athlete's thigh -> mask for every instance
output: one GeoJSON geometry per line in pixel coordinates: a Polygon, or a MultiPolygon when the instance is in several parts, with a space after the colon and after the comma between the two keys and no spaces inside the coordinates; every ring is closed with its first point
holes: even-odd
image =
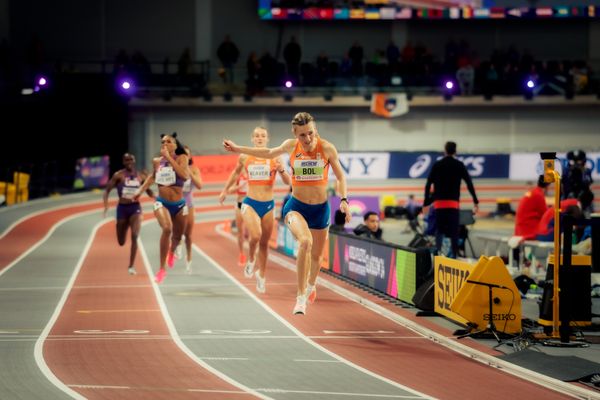
{"type": "Polygon", "coordinates": [[[296,239],[306,236],[311,234],[308,224],[302,215],[296,211],[291,211],[286,214],[285,221],[288,227],[296,239]]]}
{"type": "Polygon", "coordinates": [[[262,233],[261,237],[264,238],[270,238],[271,235],[273,230],[274,220],[274,212],[275,211],[271,210],[266,214],[264,215],[261,221],[262,233]]]}
{"type": "Polygon", "coordinates": [[[188,208],[188,213],[185,228],[184,234],[191,237],[191,236],[195,222],[195,212],[193,207],[188,208]]]}
{"type": "Polygon", "coordinates": [[[155,206],[154,214],[159,224],[162,229],[172,229],[173,225],[169,211],[164,207],[163,206],[157,207],[159,206],[155,206]]]}
{"type": "Polygon", "coordinates": [[[137,213],[130,216],[128,223],[131,229],[132,234],[134,235],[138,235],[141,229],[142,215],[137,213]]]}
{"type": "Polygon", "coordinates": [[[261,230],[261,220],[254,208],[246,204],[242,204],[241,214],[245,227],[250,235],[258,235],[261,230]]]}

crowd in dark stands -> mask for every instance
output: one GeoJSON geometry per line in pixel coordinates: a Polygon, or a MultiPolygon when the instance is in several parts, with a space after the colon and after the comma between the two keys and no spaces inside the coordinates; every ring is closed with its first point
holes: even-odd
{"type": "MultiPolygon", "coordinates": [[[[281,55],[265,51],[261,54],[252,50],[246,58],[246,79],[238,77],[237,81],[245,80],[247,95],[260,95],[272,88],[281,88],[287,79],[295,86],[336,88],[381,87],[397,87],[420,92],[439,93],[444,82],[451,80],[455,83],[454,95],[514,95],[523,94],[526,81],[533,80],[533,94],[558,95],[597,94],[599,89],[591,69],[585,60],[539,60],[528,49],[519,49],[515,46],[493,50],[487,58],[482,58],[472,49],[467,41],[450,39],[445,44],[443,54],[435,55],[422,43],[413,43],[409,40],[401,47],[391,41],[368,56],[359,40],[354,41],[344,54],[333,57],[322,50],[314,60],[307,59],[299,42],[292,36],[284,46],[281,55]]],[[[161,62],[149,62],[140,51],[134,51],[131,56],[123,48],[115,56],[113,74],[132,74],[139,84],[193,86],[204,85],[203,79],[208,79],[208,70],[199,72],[199,62],[195,61],[190,48],[185,48],[178,60],[165,59],[161,62]],[[172,63],[177,71],[169,71],[172,63]]],[[[76,72],[77,68],[60,60],[47,60],[44,55],[44,47],[41,39],[34,36],[22,60],[17,60],[15,51],[5,39],[0,46],[0,83],[33,81],[35,75],[44,72],[63,73],[76,72]]],[[[214,65],[218,65],[218,74],[224,83],[233,83],[235,67],[244,68],[240,50],[227,35],[217,48],[214,65]]]]}
{"type": "Polygon", "coordinates": [[[595,93],[596,88],[591,83],[592,72],[585,60],[538,60],[526,49],[519,51],[515,45],[503,50],[494,49],[488,59],[481,60],[477,52],[473,51],[467,41],[448,40],[442,57],[435,56],[423,43],[414,44],[409,40],[401,49],[391,40],[387,46],[376,50],[371,58],[367,58],[360,42],[355,41],[341,59],[332,59],[324,52],[320,52],[313,62],[302,58],[300,46],[293,37],[283,50],[284,62],[279,62],[267,51],[260,58],[254,50],[247,59],[247,92],[252,95],[259,94],[269,87],[279,87],[288,79],[296,86],[311,87],[371,86],[382,87],[396,86],[408,88],[431,88],[433,92],[438,91],[446,81],[451,80],[456,83],[455,95],[518,95],[523,93],[527,81],[532,80],[534,94],[561,95],[595,93]]]}

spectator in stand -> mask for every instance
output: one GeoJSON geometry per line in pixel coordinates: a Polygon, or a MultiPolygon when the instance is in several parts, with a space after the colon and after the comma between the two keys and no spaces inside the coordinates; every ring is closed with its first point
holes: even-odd
{"type": "Polygon", "coordinates": [[[400,58],[400,51],[392,39],[390,41],[386,49],[386,56],[389,67],[392,73],[397,72],[400,58]]]}
{"type": "Polygon", "coordinates": [[[299,69],[301,57],[301,47],[297,42],[295,36],[292,36],[287,44],[284,48],[283,52],[283,56],[286,63],[288,77],[297,84],[299,83],[299,69]]]}
{"type": "Polygon", "coordinates": [[[352,76],[359,77],[363,75],[363,61],[364,53],[363,48],[358,41],[355,41],[349,50],[348,55],[351,61],[351,68],[352,76]]]}
{"type": "Polygon", "coordinates": [[[189,75],[192,71],[192,66],[193,64],[190,47],[186,47],[183,51],[181,55],[178,60],[178,75],[183,79],[189,75]]]}
{"type": "Polygon", "coordinates": [[[536,187],[531,190],[526,192],[519,202],[516,213],[514,235],[522,238],[522,240],[530,240],[535,239],[538,225],[547,210],[546,199],[547,188],[549,184],[544,181],[544,176],[540,175],[538,179],[536,187]]]}
{"type": "Polygon", "coordinates": [[[375,211],[370,211],[365,213],[363,219],[365,224],[360,224],[354,228],[353,232],[358,236],[360,236],[373,239],[382,240],[382,230],[380,227],[380,221],[379,216],[375,211]]]}
{"type": "Polygon", "coordinates": [[[246,94],[251,96],[255,95],[263,90],[260,79],[260,73],[261,65],[258,59],[256,52],[253,51],[249,54],[246,65],[247,69],[247,77],[246,86],[247,84],[246,94]]]}
{"type": "Polygon", "coordinates": [[[467,58],[461,58],[459,61],[460,65],[456,73],[456,78],[460,87],[461,95],[465,96],[469,96],[473,94],[473,90],[475,74],[475,70],[467,58]]]}
{"type": "Polygon", "coordinates": [[[219,46],[217,50],[217,55],[220,61],[225,72],[224,78],[225,82],[232,83],[234,80],[234,76],[233,69],[235,64],[236,64],[240,54],[239,50],[235,44],[231,40],[230,36],[226,35],[223,42],[219,46]]]}

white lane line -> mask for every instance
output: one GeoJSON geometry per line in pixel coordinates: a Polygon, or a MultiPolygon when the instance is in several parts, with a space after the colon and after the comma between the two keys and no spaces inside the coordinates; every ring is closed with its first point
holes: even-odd
{"type": "MultiPolygon", "coordinates": [[[[448,337],[429,329],[367,299],[360,295],[319,277],[318,284],[331,290],[340,295],[360,304],[366,308],[400,325],[421,335],[426,338],[466,357],[491,367],[546,388],[565,394],[586,399],[594,398],[590,391],[533,371],[477,350],[456,341],[454,336],[448,337]]],[[[270,252],[268,258],[288,270],[295,271],[295,264],[270,252]]],[[[234,237],[225,233],[219,225],[216,232],[232,241],[237,241],[234,237]]]]}
{"type": "Polygon", "coordinates": [[[185,354],[198,364],[223,380],[240,389],[263,399],[270,399],[270,398],[244,385],[216,369],[201,359],[184,344],[177,331],[168,311],[160,290],[154,280],[154,275],[142,240],[139,240],[139,248],[148,276],[151,281],[157,302],[162,313],[165,322],[168,328],[169,332],[175,343],[180,349],[185,354]]]}
{"type": "MultiPolygon", "coordinates": [[[[107,218],[99,222],[93,227],[89,237],[82,251],[75,268],[55,309],[53,314],[35,344],[34,351],[34,358],[39,368],[46,378],[58,388],[70,396],[76,399],[84,399],[84,397],[70,388],[57,378],[47,365],[43,356],[43,345],[51,330],[58,318],[75,282],[77,276],[82,267],[84,261],[87,256],[98,230],[102,225],[113,220],[107,218]]],[[[69,220],[81,216],[81,214],[76,214],[66,220],[69,220]]],[[[54,227],[47,236],[47,237],[54,231],[54,227]]],[[[98,212],[97,210],[92,212],[98,212]]]]}
{"type": "MultiPolygon", "coordinates": [[[[101,390],[141,390],[157,392],[185,392],[200,393],[223,394],[251,394],[243,391],[230,391],[205,389],[183,388],[179,389],[175,388],[147,387],[121,386],[101,385],[68,384],[69,387],[84,389],[101,390]]],[[[317,391],[310,391],[290,390],[278,388],[256,388],[257,392],[284,394],[299,394],[314,395],[337,396],[342,396],[366,398],[399,399],[420,399],[420,397],[413,396],[393,395],[362,393],[333,392],[317,391]]]]}
{"type": "Polygon", "coordinates": [[[225,394],[251,394],[243,391],[235,391],[203,389],[185,388],[178,389],[178,388],[150,387],[142,386],[138,387],[132,386],[122,386],[100,385],[69,384],[68,386],[71,387],[85,389],[108,390],[139,390],[157,392],[193,392],[202,393],[225,394]]]}
{"type": "Polygon", "coordinates": [[[297,362],[304,362],[323,363],[340,363],[340,361],[338,360],[322,360],[304,359],[295,359],[292,361],[297,362]]]}
{"type": "Polygon", "coordinates": [[[261,388],[256,390],[265,392],[270,393],[279,393],[283,394],[288,393],[301,394],[318,395],[341,396],[357,397],[366,398],[386,398],[409,399],[422,399],[422,397],[415,396],[401,395],[391,395],[379,394],[359,393],[337,392],[312,391],[290,390],[283,389],[267,388],[261,388]]]}
{"type": "Polygon", "coordinates": [[[0,270],[0,277],[9,270],[16,264],[35,250],[47,240],[59,227],[68,222],[74,219],[88,215],[98,212],[98,208],[94,210],[90,210],[74,214],[64,218],[53,225],[44,237],[34,244],[14,260],[5,267],[0,270]]]}
{"type": "MultiPolygon", "coordinates": [[[[34,217],[38,216],[42,214],[49,213],[56,211],[73,207],[81,206],[91,204],[98,203],[98,208],[95,210],[101,208],[100,199],[96,200],[91,200],[66,204],[57,205],[57,206],[36,211],[23,216],[15,221],[4,230],[0,235],[0,240],[4,237],[18,225],[23,222],[34,217]]],[[[11,209],[11,207],[8,207],[1,211],[6,211],[11,209]]],[[[28,204],[26,203],[20,203],[23,204],[28,204]]]]}
{"type": "Polygon", "coordinates": [[[213,259],[195,244],[193,246],[196,251],[216,268],[222,272],[225,276],[233,282],[259,305],[299,337],[305,341],[305,342],[346,365],[372,377],[387,383],[395,387],[414,394],[420,398],[434,399],[423,393],[417,391],[392,380],[375,373],[349,361],[325,348],[312,340],[304,334],[284,318],[278,314],[273,310],[244,285],[238,281],[227,271],[213,259]]]}

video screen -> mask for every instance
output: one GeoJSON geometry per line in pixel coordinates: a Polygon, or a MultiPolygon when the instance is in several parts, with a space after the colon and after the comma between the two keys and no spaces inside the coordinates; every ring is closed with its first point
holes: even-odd
{"type": "Polygon", "coordinates": [[[600,0],[259,0],[258,16],[264,20],[397,20],[420,19],[538,19],[561,18],[600,18],[600,0]]]}

